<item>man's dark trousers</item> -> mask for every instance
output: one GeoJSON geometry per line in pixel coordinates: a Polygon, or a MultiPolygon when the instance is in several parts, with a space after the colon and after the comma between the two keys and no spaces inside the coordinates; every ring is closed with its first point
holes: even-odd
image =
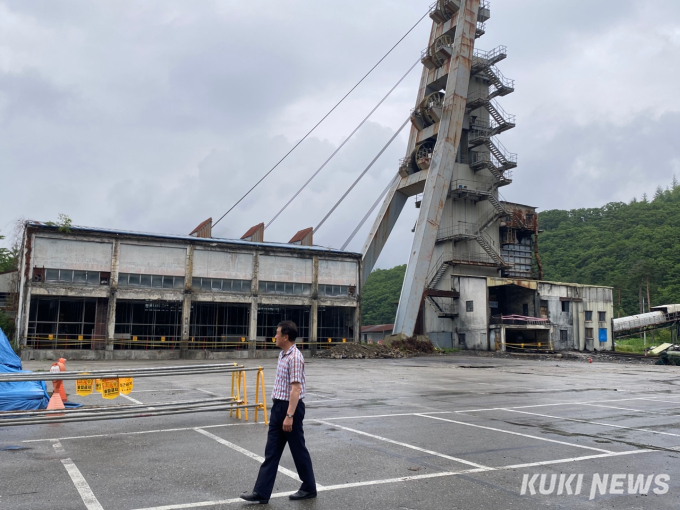
{"type": "Polygon", "coordinates": [[[255,486],[253,490],[265,499],[269,499],[273,489],[281,456],[287,443],[288,443],[299,476],[302,482],[301,490],[311,493],[316,493],[316,486],[311,459],[305,444],[303,429],[303,421],[305,413],[305,406],[302,400],[299,401],[294,414],[292,432],[283,431],[283,424],[288,408],[289,402],[275,399],[271,410],[267,442],[265,450],[265,460],[261,466],[255,486]]]}

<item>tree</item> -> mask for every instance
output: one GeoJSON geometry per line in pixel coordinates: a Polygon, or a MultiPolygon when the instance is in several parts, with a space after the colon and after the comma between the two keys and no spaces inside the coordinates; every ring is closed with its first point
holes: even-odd
{"type": "MultiPolygon", "coordinates": [[[[9,249],[0,247],[0,272],[4,272],[13,270],[18,267],[18,251],[15,245],[15,247],[9,249]]],[[[0,235],[0,240],[4,240],[5,236],[0,235]]]]}
{"type": "Polygon", "coordinates": [[[674,175],[673,176],[671,189],[674,190],[678,188],[679,186],[679,184],[677,178],[674,173],[674,175]]]}
{"type": "Polygon", "coordinates": [[[58,221],[56,222],[49,221],[44,224],[52,226],[58,226],[59,232],[67,233],[71,232],[72,221],[68,215],[61,213],[58,216],[58,221]]]}
{"type": "Polygon", "coordinates": [[[663,197],[664,192],[662,187],[660,186],[658,186],[655,192],[653,200],[656,200],[663,197]]]}

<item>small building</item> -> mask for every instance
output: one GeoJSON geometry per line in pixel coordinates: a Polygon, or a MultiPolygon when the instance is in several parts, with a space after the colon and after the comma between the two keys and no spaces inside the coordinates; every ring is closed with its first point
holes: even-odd
{"type": "Polygon", "coordinates": [[[293,320],[300,330],[299,347],[315,350],[318,342],[360,341],[360,275],[361,255],[312,245],[311,231],[299,231],[290,243],[263,242],[263,225],[255,226],[240,240],[211,238],[212,221],[206,220],[187,236],[144,233],[72,226],[67,232],[57,227],[35,222],[26,222],[20,261],[20,278],[17,335],[24,359],[51,359],[69,351],[65,357],[73,359],[116,359],[161,358],[213,359],[231,357],[258,357],[279,355],[273,340],[277,324],[282,320],[293,320]]]}
{"type": "Polygon", "coordinates": [[[427,334],[438,339],[439,343],[463,349],[486,350],[612,350],[613,293],[611,287],[607,287],[524,279],[514,279],[498,277],[470,276],[451,274],[450,279],[450,289],[443,289],[444,279],[440,280],[438,290],[427,290],[422,313],[427,334]]]}
{"type": "Polygon", "coordinates": [[[365,343],[378,343],[383,341],[386,336],[391,335],[393,328],[393,324],[383,324],[379,325],[374,325],[362,326],[361,331],[361,341],[365,343]]]}

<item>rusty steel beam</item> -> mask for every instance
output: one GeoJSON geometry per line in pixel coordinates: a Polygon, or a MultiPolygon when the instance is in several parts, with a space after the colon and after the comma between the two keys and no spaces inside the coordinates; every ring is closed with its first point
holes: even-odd
{"type": "Polygon", "coordinates": [[[413,336],[417,318],[427,281],[427,277],[441,219],[452,177],[457,152],[460,144],[467,99],[475,37],[475,32],[480,0],[464,0],[458,13],[452,59],[448,75],[442,115],[437,139],[429,169],[413,243],[396,315],[393,333],[413,336]]]}

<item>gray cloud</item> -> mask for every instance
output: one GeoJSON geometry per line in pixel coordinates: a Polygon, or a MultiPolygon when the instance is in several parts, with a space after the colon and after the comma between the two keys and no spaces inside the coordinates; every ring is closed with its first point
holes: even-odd
{"type": "MultiPolygon", "coordinates": [[[[64,211],[78,224],[147,231],[186,233],[208,216],[219,217],[307,131],[425,11],[432,0],[377,2],[308,0],[251,2],[227,1],[141,3],[130,1],[107,3],[0,0],[0,176],[4,192],[0,231],[10,233],[15,218],[52,219],[64,211]]],[[[595,206],[614,200],[628,200],[669,182],[680,163],[674,140],[678,138],[680,108],[673,85],[680,77],[680,4],[671,0],[640,2],[621,0],[550,2],[543,0],[494,1],[486,35],[476,43],[485,50],[506,43],[510,57],[499,65],[506,76],[517,79],[516,92],[501,101],[505,109],[518,115],[518,128],[503,135],[502,142],[520,155],[513,185],[502,189],[507,198],[545,208],[595,206]]],[[[314,171],[415,60],[426,45],[430,25],[427,19],[281,167],[216,228],[216,236],[238,237],[252,224],[269,220],[294,191],[314,171]]],[[[286,241],[300,228],[315,225],[406,117],[415,100],[419,76],[418,68],[267,233],[268,240],[286,241]]],[[[406,149],[402,135],[316,236],[317,243],[339,247],[396,171],[396,163],[406,149]]],[[[378,264],[384,267],[406,262],[417,211],[409,202],[378,264]]],[[[368,223],[349,248],[361,250],[368,223]]]]}

